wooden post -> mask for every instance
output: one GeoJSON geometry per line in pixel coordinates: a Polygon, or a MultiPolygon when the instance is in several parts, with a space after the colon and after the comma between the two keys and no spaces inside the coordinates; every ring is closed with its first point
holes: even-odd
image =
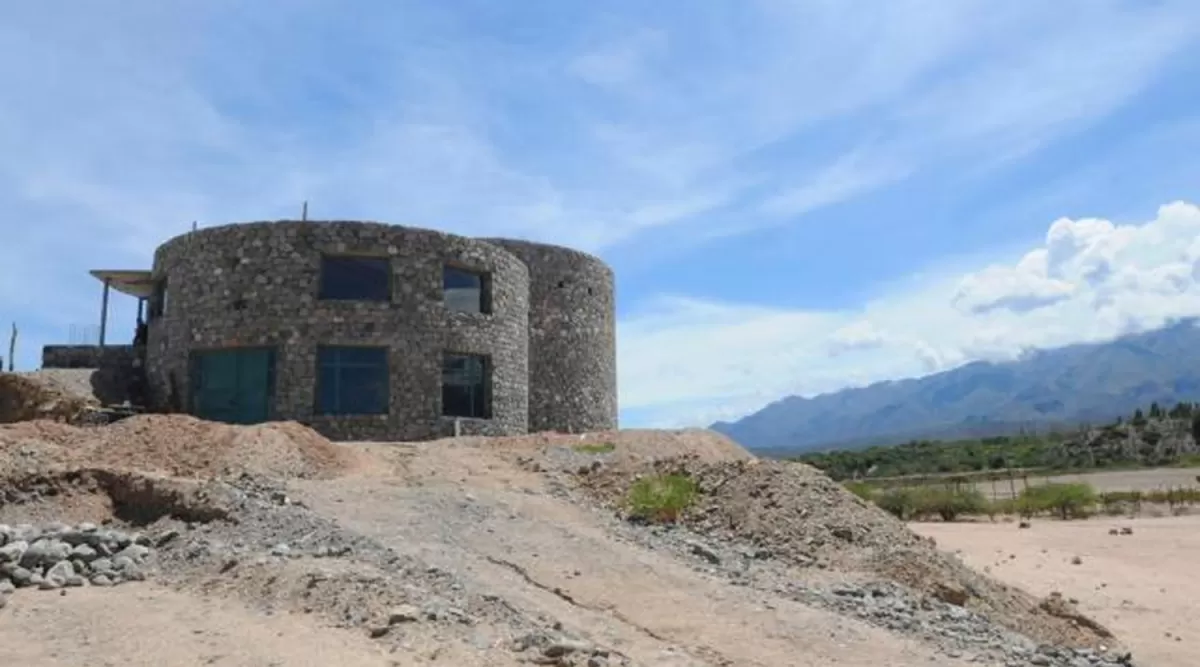
{"type": "Polygon", "coordinates": [[[99,337],[99,347],[105,347],[108,308],[108,305],[111,282],[107,277],[104,281],[102,297],[102,308],[99,337]]]}
{"type": "Polygon", "coordinates": [[[11,332],[8,350],[8,370],[10,373],[14,371],[15,351],[18,334],[18,329],[14,320],[11,327],[11,332]]]}
{"type": "Polygon", "coordinates": [[[308,202],[304,201],[302,205],[302,212],[301,221],[307,221],[308,209],[308,202]]]}

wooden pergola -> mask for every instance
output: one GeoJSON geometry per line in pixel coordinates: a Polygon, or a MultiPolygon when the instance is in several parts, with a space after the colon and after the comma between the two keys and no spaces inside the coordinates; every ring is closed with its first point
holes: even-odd
{"type": "Polygon", "coordinates": [[[90,274],[102,282],[103,286],[99,341],[101,347],[105,346],[110,291],[114,289],[119,292],[138,299],[138,322],[142,321],[146,301],[154,296],[157,286],[151,272],[147,270],[91,270],[90,274]]]}

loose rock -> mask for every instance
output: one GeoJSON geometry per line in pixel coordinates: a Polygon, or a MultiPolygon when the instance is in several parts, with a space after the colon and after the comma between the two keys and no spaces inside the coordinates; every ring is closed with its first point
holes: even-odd
{"type": "Polygon", "coordinates": [[[74,527],[60,522],[52,522],[40,527],[24,524],[13,527],[0,524],[0,594],[18,588],[36,588],[42,590],[55,590],[86,585],[89,581],[95,586],[110,586],[127,581],[138,581],[145,578],[143,567],[153,555],[153,550],[144,544],[145,538],[110,529],[101,529],[91,523],[82,523],[74,527]]]}

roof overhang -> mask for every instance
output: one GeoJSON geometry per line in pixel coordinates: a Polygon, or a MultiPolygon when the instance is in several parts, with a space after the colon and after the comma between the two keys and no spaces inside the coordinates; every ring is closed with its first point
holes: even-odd
{"type": "Polygon", "coordinates": [[[138,298],[149,299],[154,293],[156,284],[151,271],[145,270],[91,270],[90,274],[121,293],[138,298]]]}

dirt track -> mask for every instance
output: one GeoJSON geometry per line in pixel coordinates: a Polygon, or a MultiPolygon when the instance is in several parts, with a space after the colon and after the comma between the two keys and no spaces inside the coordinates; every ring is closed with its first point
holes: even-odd
{"type": "Polygon", "coordinates": [[[1067,483],[1082,482],[1090,484],[1100,492],[1165,490],[1180,487],[1191,488],[1200,485],[1200,468],[1156,468],[1141,470],[1098,472],[1055,476],[1047,479],[1051,482],[1067,483]]]}
{"type": "Polygon", "coordinates": [[[945,550],[960,550],[967,563],[979,569],[988,568],[993,576],[1041,595],[1055,590],[1079,600],[1080,609],[1101,622],[1120,629],[1137,656],[1157,667],[1194,667],[1200,660],[1200,578],[1196,577],[1200,540],[1200,515],[1150,519],[1098,519],[1076,522],[1035,521],[1031,529],[1019,530],[1011,523],[914,524],[916,531],[934,537],[945,550]],[[1134,535],[1113,536],[1108,533],[1110,527],[1133,527],[1134,535]],[[1071,563],[1073,555],[1082,558],[1079,566],[1071,563]]]}
{"type": "Polygon", "coordinates": [[[528,612],[557,618],[567,628],[627,655],[637,664],[685,667],[712,664],[745,665],[944,665],[959,664],[924,647],[858,621],[810,608],[782,597],[765,596],[759,591],[734,587],[663,554],[612,539],[601,517],[553,497],[540,475],[515,471],[495,461],[491,470],[477,452],[451,450],[436,453],[417,464],[429,481],[419,486],[388,479],[350,479],[297,485],[299,498],[348,527],[448,571],[461,572],[528,612]]]}

